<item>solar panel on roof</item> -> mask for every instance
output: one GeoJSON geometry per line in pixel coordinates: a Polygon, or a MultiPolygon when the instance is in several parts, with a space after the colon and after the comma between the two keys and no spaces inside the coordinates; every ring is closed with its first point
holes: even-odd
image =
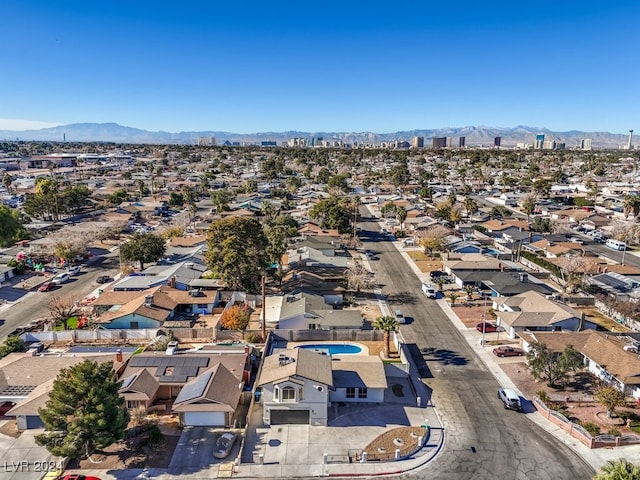
{"type": "Polygon", "coordinates": [[[175,403],[180,403],[189,401],[197,398],[203,395],[206,388],[211,378],[213,372],[210,371],[205,373],[192,382],[184,386],[176,398],[175,403]]]}
{"type": "Polygon", "coordinates": [[[123,383],[121,387],[119,388],[124,389],[125,389],[129,387],[133,382],[136,377],[135,375],[133,375],[126,377],[123,381],[123,383]]]}
{"type": "Polygon", "coordinates": [[[629,289],[629,285],[625,282],[621,280],[606,274],[593,277],[598,281],[618,290],[625,291],[629,289]]]}

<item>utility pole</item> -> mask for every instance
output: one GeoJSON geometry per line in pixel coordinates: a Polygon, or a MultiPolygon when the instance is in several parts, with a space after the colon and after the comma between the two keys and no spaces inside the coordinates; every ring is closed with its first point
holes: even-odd
{"type": "Polygon", "coordinates": [[[262,310],[261,314],[262,320],[262,340],[266,345],[266,304],[265,306],[266,300],[266,277],[263,271],[261,279],[262,306],[262,310]]]}

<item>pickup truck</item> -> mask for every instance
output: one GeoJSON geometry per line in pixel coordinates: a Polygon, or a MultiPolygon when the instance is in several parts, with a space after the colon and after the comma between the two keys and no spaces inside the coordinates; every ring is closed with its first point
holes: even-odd
{"type": "Polygon", "coordinates": [[[506,346],[501,346],[493,349],[493,354],[499,357],[518,356],[523,356],[524,352],[521,348],[506,346]]]}

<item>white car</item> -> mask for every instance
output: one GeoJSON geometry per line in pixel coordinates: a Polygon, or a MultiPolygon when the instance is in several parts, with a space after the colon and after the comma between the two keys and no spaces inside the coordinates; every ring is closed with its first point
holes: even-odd
{"type": "Polygon", "coordinates": [[[63,272],[63,273],[58,274],[51,279],[51,282],[55,284],[61,284],[65,283],[70,280],[71,275],[67,272],[63,272]]]}
{"type": "Polygon", "coordinates": [[[76,265],[68,268],[67,271],[70,275],[76,275],[80,273],[81,267],[76,265]]]}

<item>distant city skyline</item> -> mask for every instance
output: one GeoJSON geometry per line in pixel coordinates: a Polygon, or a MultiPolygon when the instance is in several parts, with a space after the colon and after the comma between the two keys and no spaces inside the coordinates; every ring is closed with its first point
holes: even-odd
{"type": "Polygon", "coordinates": [[[200,1],[165,4],[146,1],[98,3],[70,0],[60,2],[8,0],[3,6],[5,42],[0,43],[0,57],[6,67],[0,79],[0,130],[28,130],[75,123],[112,122],[149,131],[224,131],[242,133],[297,131],[344,131],[380,133],[472,125],[507,127],[525,125],[558,131],[612,132],[622,134],[634,129],[640,104],[636,79],[640,71],[636,56],[636,19],[640,17],[640,3],[628,0],[611,3],[553,2],[542,0],[534,5],[500,1],[481,3],[462,0],[454,4],[424,2],[416,4],[325,1],[321,6],[289,2],[222,4],[200,1]]]}

